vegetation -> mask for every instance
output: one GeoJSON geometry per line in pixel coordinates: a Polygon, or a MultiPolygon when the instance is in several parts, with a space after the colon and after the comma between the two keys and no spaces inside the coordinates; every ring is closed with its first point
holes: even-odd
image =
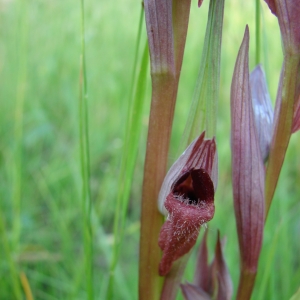
{"type": "MultiPolygon", "coordinates": [[[[0,299],[137,299],[141,193],[151,93],[149,69],[141,75],[140,69],[145,70],[148,61],[143,54],[146,43],[146,29],[141,17],[141,2],[130,0],[123,2],[85,0],[84,12],[79,1],[47,1],[1,0],[0,5],[0,138],[0,299]],[[129,99],[134,99],[134,95],[142,96],[132,116],[134,125],[128,123],[129,99]],[[82,193],[82,186],[87,178],[82,175],[82,164],[90,178],[89,182],[91,206],[82,193]],[[122,170],[130,177],[129,186],[124,187],[119,177],[122,170]],[[82,11],[85,17],[85,54],[82,50],[82,11]],[[121,191],[129,194],[129,202],[116,203],[121,191]],[[130,145],[125,128],[138,132],[130,145]],[[124,154],[132,162],[127,169],[120,165],[124,154]],[[80,102],[87,94],[87,120],[80,102]],[[87,142],[90,150],[81,152],[81,141],[87,142]],[[140,91],[136,88],[145,80],[145,88],[140,91]],[[120,216],[120,223],[114,224],[115,215],[120,216]],[[80,63],[85,56],[86,70],[80,63]],[[83,130],[88,128],[88,135],[83,136],[83,130]],[[81,82],[82,75],[86,80],[86,86],[81,82]],[[121,238],[115,235],[121,230],[121,238]],[[139,23],[141,32],[139,40],[139,23]]],[[[215,197],[215,215],[208,227],[208,247],[213,252],[218,229],[222,237],[226,236],[225,256],[236,292],[239,275],[239,254],[233,204],[230,156],[230,87],[235,62],[246,24],[249,24],[250,38],[249,66],[251,71],[255,66],[255,1],[226,0],[225,7],[221,58],[220,95],[216,136],[219,159],[219,174],[218,187],[215,197]]],[[[299,234],[300,188],[299,132],[292,135],[286,158],[265,227],[257,277],[252,299],[290,299],[300,286],[299,234]]],[[[174,119],[169,156],[169,166],[175,161],[183,148],[180,143],[187,120],[201,58],[209,1],[205,1],[199,10],[193,1],[174,119]]],[[[270,94],[274,104],[283,57],[277,18],[269,12],[267,5],[261,1],[261,61],[265,70],[270,94]]],[[[197,247],[194,248],[183,279],[192,281],[197,247]]]]}

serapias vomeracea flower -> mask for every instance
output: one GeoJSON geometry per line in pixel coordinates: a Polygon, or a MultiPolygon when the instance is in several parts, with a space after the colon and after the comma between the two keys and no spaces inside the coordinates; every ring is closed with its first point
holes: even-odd
{"type": "Polygon", "coordinates": [[[170,270],[173,262],[188,252],[194,245],[198,236],[200,226],[212,219],[214,215],[214,196],[217,179],[217,156],[215,139],[205,139],[205,132],[203,132],[198,139],[193,142],[179,158],[170,169],[165,178],[159,196],[159,207],[161,212],[167,215],[167,219],[161,229],[159,240],[159,245],[163,252],[163,255],[159,267],[159,274],[164,277],[170,270]]]}

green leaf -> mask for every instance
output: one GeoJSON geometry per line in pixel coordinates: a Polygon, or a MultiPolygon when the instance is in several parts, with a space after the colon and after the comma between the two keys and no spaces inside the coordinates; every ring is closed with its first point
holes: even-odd
{"type": "Polygon", "coordinates": [[[198,78],[197,80],[187,124],[186,126],[181,144],[184,148],[188,144],[201,132],[205,130],[207,138],[215,137],[216,131],[217,107],[219,92],[220,68],[221,45],[223,22],[224,4],[224,0],[221,1],[211,0],[210,3],[206,32],[202,56],[198,78]]]}

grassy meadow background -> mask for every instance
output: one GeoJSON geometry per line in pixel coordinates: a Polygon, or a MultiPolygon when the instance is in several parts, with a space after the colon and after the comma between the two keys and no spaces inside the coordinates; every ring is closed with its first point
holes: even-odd
{"type": "MultiPolygon", "coordinates": [[[[46,300],[63,299],[87,299],[84,242],[84,219],[82,207],[79,135],[79,114],[81,35],[81,18],[80,1],[62,0],[0,0],[0,296],[0,300],[31,299],[23,293],[28,282],[34,299],[46,300]]],[[[119,1],[90,0],[85,2],[86,69],[88,92],[88,113],[92,210],[90,219],[93,232],[93,289],[95,299],[105,299],[114,238],[113,230],[120,166],[125,141],[124,137],[138,29],[142,2],[135,0],[119,1]]],[[[300,132],[292,136],[290,145],[266,226],[256,286],[252,299],[289,299],[300,286],[300,200],[300,132]]],[[[209,227],[209,247],[213,249],[218,228],[227,239],[225,254],[235,288],[238,280],[239,264],[238,248],[232,200],[230,155],[230,86],[235,61],[246,23],[250,28],[250,68],[255,67],[255,1],[227,0],[225,9],[221,63],[220,98],[217,137],[219,160],[219,182],[215,199],[216,213],[209,227]]],[[[114,299],[137,299],[138,273],[139,223],[142,178],[151,90],[150,74],[148,74],[146,95],[141,126],[141,135],[124,230],[124,239],[115,275],[114,299]]],[[[209,0],[198,10],[197,1],[193,1],[189,28],[175,115],[170,154],[170,165],[179,154],[180,141],[187,118],[200,63],[209,0]]],[[[262,44],[261,59],[266,72],[271,98],[275,100],[282,59],[282,49],[277,21],[262,0],[262,44]]],[[[186,272],[186,280],[193,280],[193,254],[186,272]]],[[[143,23],[138,65],[146,39],[145,27],[143,23]]]]}

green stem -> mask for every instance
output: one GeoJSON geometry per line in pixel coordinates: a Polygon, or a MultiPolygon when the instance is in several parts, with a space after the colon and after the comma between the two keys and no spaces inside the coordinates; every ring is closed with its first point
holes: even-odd
{"type": "Polygon", "coordinates": [[[243,269],[241,272],[240,277],[238,289],[236,299],[239,300],[247,300],[251,298],[252,291],[254,286],[256,275],[256,270],[255,272],[251,272],[243,269]]]}
{"type": "Polygon", "coordinates": [[[90,186],[90,168],[88,123],[88,93],[85,58],[85,33],[84,10],[84,0],[81,0],[81,48],[80,71],[80,89],[79,108],[80,120],[79,124],[80,144],[81,175],[82,177],[82,205],[84,228],[84,243],[85,261],[86,285],[88,297],[89,300],[94,299],[93,278],[93,243],[92,236],[91,213],[92,208],[90,186]]]}
{"type": "MultiPolygon", "coordinates": [[[[274,130],[272,143],[270,151],[269,159],[266,171],[266,187],[265,192],[266,214],[267,218],[268,213],[277,184],[287,148],[290,140],[294,109],[294,102],[297,84],[297,77],[300,59],[300,57],[296,55],[291,55],[287,53],[284,58],[284,62],[282,78],[282,92],[278,96],[277,102],[279,113],[274,130]]],[[[280,93],[280,88],[278,92],[280,93]]]]}

